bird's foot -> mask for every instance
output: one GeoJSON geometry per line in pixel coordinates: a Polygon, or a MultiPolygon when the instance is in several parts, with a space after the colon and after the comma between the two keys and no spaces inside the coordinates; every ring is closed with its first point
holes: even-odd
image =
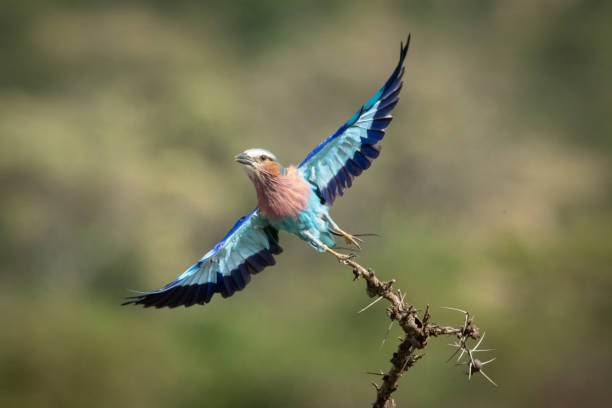
{"type": "Polygon", "coordinates": [[[353,245],[357,248],[360,249],[360,247],[359,242],[363,242],[363,240],[352,235],[348,234],[347,234],[345,235],[344,236],[345,240],[348,245],[353,245]]]}
{"type": "Polygon", "coordinates": [[[356,256],[353,254],[343,254],[333,250],[333,249],[330,248],[328,246],[325,250],[335,256],[340,263],[344,263],[349,260],[353,259],[356,256]]]}
{"type": "Polygon", "coordinates": [[[340,235],[345,238],[347,245],[354,245],[357,249],[361,249],[359,243],[364,241],[363,240],[342,230],[339,227],[335,226],[334,231],[340,235]]]}

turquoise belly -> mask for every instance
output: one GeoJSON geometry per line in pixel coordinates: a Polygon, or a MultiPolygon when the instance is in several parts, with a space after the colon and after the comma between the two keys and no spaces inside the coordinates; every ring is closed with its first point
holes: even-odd
{"type": "Polygon", "coordinates": [[[307,207],[299,213],[296,218],[288,217],[274,221],[270,221],[271,225],[280,230],[286,231],[297,236],[308,243],[317,250],[323,252],[325,249],[321,244],[331,248],[334,244],[333,236],[329,232],[329,209],[326,205],[321,204],[320,200],[316,194],[311,193],[307,207]]]}

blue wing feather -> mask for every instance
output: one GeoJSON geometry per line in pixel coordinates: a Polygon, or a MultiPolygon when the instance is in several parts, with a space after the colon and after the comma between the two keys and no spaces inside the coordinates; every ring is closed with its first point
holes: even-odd
{"type": "Polygon", "coordinates": [[[159,290],[151,292],[144,292],[136,296],[131,297],[124,304],[138,304],[147,307],[176,307],[182,305],[188,307],[194,304],[204,304],[209,302],[215,293],[219,293],[224,297],[232,296],[235,292],[243,289],[250,280],[250,275],[261,271],[267,266],[275,265],[274,254],[280,254],[282,250],[278,243],[278,230],[269,225],[267,221],[255,210],[240,219],[218,244],[175,280],[159,290]]]}
{"type": "Polygon", "coordinates": [[[398,96],[402,87],[403,65],[410,42],[409,35],[406,44],[401,46],[399,62],[391,75],[382,88],[343,125],[333,134],[314,149],[298,167],[303,177],[315,186],[315,190],[321,199],[331,206],[337,194],[342,195],[345,188],[349,188],[352,184],[352,178],[358,176],[371,165],[371,161],[379,156],[380,148],[377,144],[384,136],[384,131],[392,120],[391,113],[398,101],[398,96]]]}

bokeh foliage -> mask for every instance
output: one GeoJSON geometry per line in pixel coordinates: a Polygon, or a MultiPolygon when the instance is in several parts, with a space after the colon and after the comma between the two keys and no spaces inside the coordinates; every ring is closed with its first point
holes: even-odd
{"type": "Polygon", "coordinates": [[[296,406],[366,406],[374,399],[367,370],[388,369],[395,333],[378,349],[387,325],[381,304],[363,314],[354,313],[368,302],[361,287],[328,256],[319,256],[292,236],[280,236],[285,249],[276,266],[257,276],[242,294],[201,307],[159,311],[118,306],[128,288],[154,289],[168,282],[211,247],[239,217],[256,205],[251,185],[231,157],[248,147],[268,147],[286,163],[295,163],[346,119],[381,85],[395,63],[401,39],[413,32],[402,97],[384,143],[382,157],[333,208],[334,219],[351,232],[378,232],[382,237],[369,239],[359,263],[374,267],[381,278],[395,278],[415,305],[432,304],[435,321],[457,323],[462,317],[437,306],[460,306],[474,312],[498,358],[488,372],[502,387],[495,390],[477,377],[470,384],[457,368],[443,362],[451,351],[441,339],[402,381],[396,400],[418,406],[550,406],[600,405],[609,394],[612,239],[611,151],[612,61],[612,6],[604,1],[423,2],[273,1],[202,2],[198,1],[6,1],[0,5],[0,268],[0,406],[148,406],[296,406]]]}

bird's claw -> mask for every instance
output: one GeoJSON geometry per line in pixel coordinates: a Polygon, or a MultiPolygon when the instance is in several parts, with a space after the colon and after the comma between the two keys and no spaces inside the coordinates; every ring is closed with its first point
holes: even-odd
{"type": "Polygon", "coordinates": [[[345,263],[350,260],[355,258],[357,256],[354,254],[345,254],[337,252],[330,248],[326,248],[326,251],[334,255],[340,263],[345,263]]]}
{"type": "Polygon", "coordinates": [[[356,256],[357,255],[350,253],[352,254],[340,254],[336,255],[337,258],[340,263],[344,263],[347,261],[354,259],[356,256]]]}
{"type": "Polygon", "coordinates": [[[359,242],[363,242],[363,240],[352,235],[348,234],[347,233],[344,237],[347,244],[348,245],[354,245],[356,248],[361,249],[359,242]]]}
{"type": "Polygon", "coordinates": [[[344,238],[347,245],[354,245],[357,249],[361,249],[360,244],[358,243],[363,242],[363,240],[359,238],[344,231],[338,227],[334,226],[333,230],[336,234],[340,235],[344,238]]]}

